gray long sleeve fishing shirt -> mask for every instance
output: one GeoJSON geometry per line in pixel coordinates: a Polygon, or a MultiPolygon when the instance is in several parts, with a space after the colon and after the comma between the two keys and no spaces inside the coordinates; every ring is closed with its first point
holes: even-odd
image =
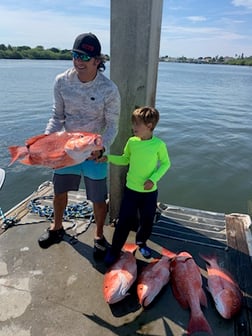
{"type": "Polygon", "coordinates": [[[54,87],[54,95],[53,114],[46,127],[45,133],[48,134],[59,131],[64,130],[68,132],[75,132],[79,131],[97,133],[102,135],[104,146],[108,151],[118,132],[118,125],[120,110],[120,95],[116,85],[99,71],[94,80],[84,83],[80,81],[74,68],[71,68],[56,77],[54,87]]]}

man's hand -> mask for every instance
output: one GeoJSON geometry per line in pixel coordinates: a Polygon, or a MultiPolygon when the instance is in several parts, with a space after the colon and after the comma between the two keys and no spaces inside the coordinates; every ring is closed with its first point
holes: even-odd
{"type": "Polygon", "coordinates": [[[89,160],[95,160],[97,161],[98,159],[102,158],[103,152],[104,154],[105,150],[103,147],[103,149],[91,152],[91,155],[86,159],[89,160]]]}

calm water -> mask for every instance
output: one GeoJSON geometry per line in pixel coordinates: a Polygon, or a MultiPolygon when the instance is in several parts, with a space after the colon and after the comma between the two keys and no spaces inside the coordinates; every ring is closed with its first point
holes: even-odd
{"type": "MultiPolygon", "coordinates": [[[[251,174],[252,160],[252,101],[251,97],[252,79],[252,67],[163,63],[159,63],[159,69],[156,106],[161,114],[161,119],[155,133],[167,143],[173,166],[159,184],[159,200],[167,203],[208,210],[228,213],[235,212],[252,213],[252,178],[251,174]]],[[[25,139],[36,134],[43,133],[46,124],[51,114],[53,82],[56,75],[72,65],[72,61],[0,60],[0,113],[1,121],[0,144],[0,166],[6,170],[6,180],[0,192],[0,206],[5,212],[37,188],[40,183],[51,178],[51,170],[46,168],[30,167],[17,163],[8,168],[10,159],[7,147],[14,144],[23,145],[25,139]]]]}

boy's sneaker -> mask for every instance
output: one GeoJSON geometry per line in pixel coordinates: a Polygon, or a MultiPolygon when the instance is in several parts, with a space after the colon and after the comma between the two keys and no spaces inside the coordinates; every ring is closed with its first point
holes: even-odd
{"type": "Polygon", "coordinates": [[[95,259],[103,259],[105,257],[107,250],[110,246],[110,245],[105,238],[104,236],[103,238],[99,239],[94,239],[94,246],[93,255],[95,259]]]}
{"type": "Polygon", "coordinates": [[[56,230],[51,230],[48,228],[40,237],[38,240],[38,243],[40,247],[45,249],[50,247],[51,245],[60,243],[63,239],[65,232],[64,228],[63,228],[56,230]]]}
{"type": "Polygon", "coordinates": [[[148,246],[144,245],[142,246],[141,247],[140,245],[139,250],[143,257],[147,259],[151,258],[152,255],[151,250],[148,246]]]}

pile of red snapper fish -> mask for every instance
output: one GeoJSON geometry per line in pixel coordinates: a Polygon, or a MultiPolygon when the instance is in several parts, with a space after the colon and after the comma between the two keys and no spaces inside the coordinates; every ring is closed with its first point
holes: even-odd
{"type": "MultiPolygon", "coordinates": [[[[187,252],[181,252],[177,254],[162,247],[162,258],[154,260],[144,267],[138,276],[137,271],[137,263],[134,254],[138,245],[126,243],[119,259],[113,265],[109,267],[104,277],[103,288],[103,293],[105,301],[111,305],[122,300],[128,295],[128,291],[135,281],[137,281],[137,293],[140,304],[146,308],[154,299],[165,285],[171,282],[172,290],[175,297],[180,304],[185,309],[190,309],[190,319],[187,330],[188,335],[200,331],[212,334],[212,330],[201,309],[201,305],[207,307],[207,298],[202,287],[202,279],[200,269],[191,255],[187,252]]],[[[230,319],[239,312],[242,306],[242,293],[238,285],[227,271],[219,266],[215,256],[207,256],[199,255],[207,263],[208,289],[214,301],[217,310],[222,317],[226,319],[230,319]]]]}

